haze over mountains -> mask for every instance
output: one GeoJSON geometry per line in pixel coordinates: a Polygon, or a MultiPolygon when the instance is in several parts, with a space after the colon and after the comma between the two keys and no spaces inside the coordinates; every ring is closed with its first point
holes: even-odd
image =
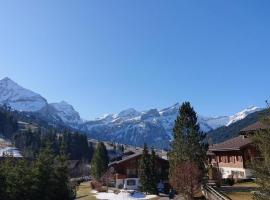
{"type": "MultiPolygon", "coordinates": [[[[0,105],[6,105],[15,110],[27,112],[37,113],[50,123],[64,125],[87,133],[89,137],[101,140],[113,141],[131,145],[140,146],[145,142],[153,146],[161,148],[168,148],[172,135],[172,130],[178,111],[180,104],[178,103],[163,109],[151,109],[144,111],[138,111],[133,108],[126,109],[117,114],[108,114],[94,120],[85,120],[81,119],[80,115],[73,107],[73,106],[64,101],[57,103],[50,103],[43,97],[41,95],[24,88],[20,86],[9,78],[0,79],[0,105]]],[[[262,109],[254,106],[245,109],[231,116],[209,117],[198,115],[198,120],[202,130],[206,132],[211,131],[223,126],[228,126],[244,118],[248,115],[262,109]]]]}

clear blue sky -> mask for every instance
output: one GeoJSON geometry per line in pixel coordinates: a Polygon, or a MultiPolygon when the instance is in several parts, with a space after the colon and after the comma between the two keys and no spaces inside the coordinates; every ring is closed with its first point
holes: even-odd
{"type": "Polygon", "coordinates": [[[169,106],[176,102],[191,101],[197,111],[204,115],[224,115],[231,114],[251,105],[264,106],[264,100],[269,98],[270,70],[270,1],[228,0],[197,1],[189,0],[136,0],[132,1],[122,0],[98,0],[94,1],[88,0],[57,1],[53,0],[31,1],[0,1],[0,78],[7,76],[23,86],[41,94],[51,102],[65,100],[73,105],[81,114],[85,118],[94,118],[106,113],[113,113],[131,107],[141,110],[155,107],[160,108],[169,106]]]}

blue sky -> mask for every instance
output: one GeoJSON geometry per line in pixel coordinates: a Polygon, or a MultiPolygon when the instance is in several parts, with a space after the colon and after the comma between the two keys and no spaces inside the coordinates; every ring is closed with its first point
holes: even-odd
{"type": "Polygon", "coordinates": [[[19,1],[0,1],[0,78],[7,76],[23,86],[41,94],[51,102],[65,100],[73,105],[81,114],[85,118],[94,118],[106,113],[118,112],[126,108],[133,107],[139,110],[143,110],[155,107],[160,108],[170,106],[176,102],[191,101],[197,111],[204,115],[226,115],[231,114],[251,105],[264,106],[264,100],[269,98],[270,50],[270,1],[228,0],[197,1],[189,0],[182,1],[174,0],[169,1],[163,0],[105,1],[101,0],[55,1],[51,0],[41,1],[19,1]]]}

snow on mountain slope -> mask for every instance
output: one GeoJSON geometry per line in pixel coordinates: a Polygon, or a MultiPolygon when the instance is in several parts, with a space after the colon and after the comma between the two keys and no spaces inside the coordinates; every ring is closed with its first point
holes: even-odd
{"type": "MultiPolygon", "coordinates": [[[[172,138],[172,131],[176,117],[177,117],[180,104],[178,103],[170,107],[163,109],[159,110],[155,109],[151,109],[147,111],[140,112],[133,109],[128,109],[117,114],[108,114],[102,117],[95,120],[88,121],[82,129],[89,133],[90,137],[123,143],[141,146],[145,141],[149,145],[154,146],[160,148],[168,148],[170,141],[172,138]]],[[[198,116],[198,121],[200,125],[202,131],[207,132],[214,129],[218,128],[222,126],[228,126],[228,125],[244,118],[249,114],[260,110],[260,108],[254,107],[250,107],[236,114],[231,116],[211,117],[198,116]]]]}
{"type": "Polygon", "coordinates": [[[62,101],[58,103],[50,103],[51,106],[55,108],[57,116],[60,117],[63,122],[68,124],[70,125],[72,124],[76,126],[77,125],[82,123],[83,122],[81,118],[80,117],[79,113],[73,108],[73,106],[64,101],[62,101]]]}
{"type": "MultiPolygon", "coordinates": [[[[33,112],[40,118],[47,121],[51,124],[59,124],[77,129],[77,130],[84,131],[91,137],[96,139],[112,141],[134,145],[142,146],[145,142],[149,145],[161,148],[168,148],[170,141],[172,138],[172,131],[176,117],[177,117],[180,104],[178,103],[163,109],[151,109],[141,112],[131,108],[124,110],[117,114],[108,114],[95,120],[85,121],[81,119],[79,114],[73,107],[73,106],[63,101],[59,103],[52,103],[48,104],[46,99],[40,95],[24,88],[8,78],[0,79],[0,105],[4,104],[9,105],[12,109],[22,111],[33,112]]],[[[249,114],[261,110],[259,107],[250,107],[232,116],[210,117],[205,117],[198,114],[198,121],[202,131],[206,132],[223,126],[227,126],[244,118],[249,114]]]]}
{"type": "Polygon", "coordinates": [[[0,105],[4,105],[5,104],[11,107],[12,109],[22,111],[28,111],[33,112],[37,111],[41,109],[48,104],[45,98],[38,94],[24,88],[20,86],[9,78],[5,78],[1,80],[0,81],[0,105]]]}
{"type": "Polygon", "coordinates": [[[83,122],[79,114],[72,106],[67,103],[63,101],[59,103],[54,103],[48,104],[46,99],[40,95],[30,90],[24,88],[20,86],[9,78],[5,78],[0,81],[0,105],[6,105],[11,107],[12,109],[20,111],[31,112],[39,114],[39,116],[48,121],[52,123],[60,123],[75,128],[83,122]]]}
{"type": "Polygon", "coordinates": [[[248,115],[255,112],[262,110],[262,108],[257,107],[253,106],[248,108],[247,108],[242,111],[237,113],[234,115],[229,117],[229,120],[227,124],[225,125],[228,126],[231,124],[243,119],[248,115]]]}

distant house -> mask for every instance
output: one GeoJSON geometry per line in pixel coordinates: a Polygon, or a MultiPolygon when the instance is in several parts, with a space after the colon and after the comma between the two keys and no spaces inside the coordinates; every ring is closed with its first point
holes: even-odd
{"type": "Polygon", "coordinates": [[[256,131],[264,129],[268,129],[269,127],[259,122],[251,125],[245,128],[240,131],[239,136],[220,143],[209,146],[208,156],[208,160],[212,167],[216,168],[220,171],[222,178],[246,179],[253,177],[249,168],[248,163],[253,160],[259,157],[259,153],[252,142],[251,137],[256,131]]]}
{"type": "MultiPolygon", "coordinates": [[[[142,153],[141,152],[137,152],[130,155],[128,155],[122,158],[122,160],[115,161],[109,164],[109,168],[114,170],[113,171],[114,175],[115,187],[119,188],[130,189],[134,190],[139,188],[138,187],[140,186],[139,179],[138,175],[139,161],[142,155],[142,153]]],[[[158,174],[159,179],[160,177],[160,182],[159,186],[163,187],[164,189],[164,184],[168,183],[167,182],[169,165],[168,160],[164,159],[159,156],[157,156],[156,163],[156,171],[158,174]]]]}

